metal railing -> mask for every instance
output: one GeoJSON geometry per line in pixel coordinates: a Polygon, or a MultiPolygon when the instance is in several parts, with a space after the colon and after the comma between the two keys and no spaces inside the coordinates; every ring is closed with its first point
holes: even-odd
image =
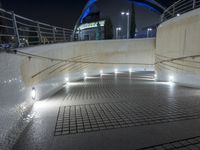
{"type": "Polygon", "coordinates": [[[180,15],[195,9],[200,7],[200,0],[180,0],[176,2],[175,3],[165,10],[161,17],[161,20],[162,22],[177,16],[181,16],[180,15]]]}
{"type": "Polygon", "coordinates": [[[62,42],[66,42],[71,41],[71,36],[73,31],[69,29],[58,27],[47,24],[29,19],[16,14],[13,12],[9,12],[5,10],[0,8],[0,48],[9,48],[24,47],[34,45],[45,44],[62,42]]]}

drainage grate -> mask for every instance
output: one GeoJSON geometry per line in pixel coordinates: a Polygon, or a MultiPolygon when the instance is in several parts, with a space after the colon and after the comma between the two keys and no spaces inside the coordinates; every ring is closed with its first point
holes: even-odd
{"type": "Polygon", "coordinates": [[[152,146],[144,148],[138,149],[139,150],[177,150],[175,149],[184,150],[199,150],[200,148],[200,137],[198,136],[199,137],[195,137],[181,140],[175,141],[172,142],[159,145],[152,146]]]}
{"type": "Polygon", "coordinates": [[[171,105],[162,105],[157,101],[158,104],[152,103],[147,103],[144,105],[140,105],[135,102],[123,102],[88,104],[83,105],[63,106],[59,108],[55,130],[54,136],[56,136],[73,134],[111,129],[131,127],[135,126],[139,126],[164,123],[177,121],[184,120],[195,119],[200,118],[200,110],[199,106],[190,107],[185,104],[184,106],[175,104],[171,105]]]}

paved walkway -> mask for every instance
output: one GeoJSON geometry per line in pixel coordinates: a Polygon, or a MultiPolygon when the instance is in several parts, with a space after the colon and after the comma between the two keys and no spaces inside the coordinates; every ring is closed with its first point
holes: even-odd
{"type": "Polygon", "coordinates": [[[200,90],[191,88],[183,87],[170,83],[154,81],[152,72],[137,72],[130,75],[129,73],[109,74],[99,77],[93,77],[89,78],[84,81],[79,81],[71,83],[60,91],[48,99],[36,103],[33,109],[34,118],[32,122],[26,130],[15,146],[14,150],[98,150],[112,150],[154,149],[158,150],[179,149],[200,149],[200,90]]]}

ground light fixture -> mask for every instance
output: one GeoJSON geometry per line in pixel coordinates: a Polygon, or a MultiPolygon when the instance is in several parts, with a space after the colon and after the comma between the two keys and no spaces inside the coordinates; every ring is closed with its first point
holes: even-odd
{"type": "Polygon", "coordinates": [[[174,82],[174,76],[170,75],[169,78],[169,82],[174,82]]]}
{"type": "Polygon", "coordinates": [[[157,74],[154,74],[154,78],[157,79],[157,74]]]}
{"type": "Polygon", "coordinates": [[[33,86],[31,93],[31,96],[34,101],[36,98],[36,90],[33,86]]]}
{"type": "Polygon", "coordinates": [[[67,76],[65,79],[66,84],[67,83],[69,82],[69,78],[67,76]]]}
{"type": "Polygon", "coordinates": [[[129,68],[129,73],[132,73],[132,68],[129,68]]]}
{"type": "Polygon", "coordinates": [[[181,15],[179,13],[175,16],[179,17],[181,15]]]}
{"type": "Polygon", "coordinates": [[[87,73],[85,72],[83,74],[85,80],[87,77],[87,73]]]}
{"type": "Polygon", "coordinates": [[[116,69],[118,68],[114,69],[115,74],[119,73],[118,72],[118,69],[116,69]]]}
{"type": "Polygon", "coordinates": [[[100,74],[102,77],[103,74],[103,70],[100,70],[100,74]]]}

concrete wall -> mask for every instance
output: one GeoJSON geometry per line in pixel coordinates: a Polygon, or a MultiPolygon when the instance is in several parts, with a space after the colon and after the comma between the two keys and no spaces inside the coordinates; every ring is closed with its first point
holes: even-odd
{"type": "Polygon", "coordinates": [[[152,70],[153,66],[147,64],[154,64],[155,39],[142,39],[140,40],[122,40],[100,41],[81,42],[56,44],[33,47],[19,50],[29,53],[53,58],[66,59],[76,61],[86,61],[118,63],[141,63],[145,65],[136,65],[126,64],[122,65],[118,64],[112,64],[108,65],[102,64],[96,64],[68,63],[37,58],[33,58],[29,59],[28,56],[23,56],[14,54],[0,53],[0,120],[0,149],[10,149],[15,142],[17,138],[26,126],[27,124],[27,120],[32,120],[27,115],[34,101],[31,97],[31,91],[33,87],[36,89],[37,95],[37,100],[47,97],[55,92],[65,84],[65,78],[68,77],[71,81],[83,78],[83,72],[85,72],[89,75],[99,74],[99,70],[104,70],[104,72],[113,72],[116,67],[120,71],[127,71],[131,67],[135,70],[152,70]]]}
{"type": "MultiPolygon", "coordinates": [[[[181,57],[196,55],[200,55],[200,9],[198,9],[185,14],[184,14],[179,17],[174,18],[163,23],[159,26],[157,34],[156,43],[156,62],[158,61],[181,57]]],[[[200,57],[191,58],[162,63],[156,65],[156,69],[158,76],[158,80],[168,80],[169,76],[174,76],[174,79],[177,83],[189,86],[193,86],[200,87],[200,57]]]]}

